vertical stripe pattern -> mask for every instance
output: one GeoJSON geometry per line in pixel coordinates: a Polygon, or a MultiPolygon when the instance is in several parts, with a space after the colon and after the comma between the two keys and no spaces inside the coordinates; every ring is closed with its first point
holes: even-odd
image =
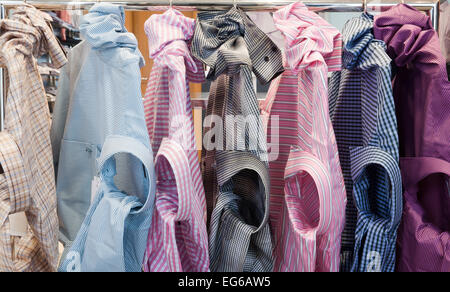
{"type": "Polygon", "coordinates": [[[145,24],[145,30],[149,40],[150,57],[155,59],[144,99],[145,116],[153,150],[156,155],[156,167],[157,183],[156,206],[150,231],[144,264],[144,271],[200,272],[209,270],[208,241],[206,222],[206,208],[205,197],[195,141],[191,101],[189,91],[189,82],[202,82],[204,78],[203,65],[192,57],[187,45],[194,32],[195,20],[184,16],[178,10],[170,9],[163,14],[151,16],[145,24]]]}
{"type": "Polygon", "coordinates": [[[269,181],[267,169],[267,154],[266,141],[252,79],[252,71],[261,82],[266,83],[283,72],[281,52],[265,34],[254,25],[245,13],[233,7],[229,12],[199,12],[191,50],[194,55],[209,67],[208,78],[213,79],[207,109],[207,120],[214,115],[222,120],[205,124],[204,130],[205,150],[202,154],[202,162],[209,221],[209,247],[211,263],[211,271],[245,272],[256,271],[272,271],[272,241],[268,222],[269,204],[269,181]],[[216,133],[208,140],[212,132],[216,133]]]}
{"type": "Polygon", "coordinates": [[[285,63],[286,71],[272,83],[266,99],[262,105],[262,112],[268,121],[268,141],[278,140],[279,144],[278,158],[270,163],[271,192],[270,217],[275,243],[274,255],[275,259],[274,271],[339,271],[340,238],[344,223],[346,196],[334,133],[328,111],[327,78],[328,71],[341,70],[341,50],[342,38],[338,31],[315,13],[311,12],[301,3],[294,3],[274,13],[275,25],[285,37],[285,63]],[[279,129],[273,128],[274,118],[279,119],[279,129]]]}

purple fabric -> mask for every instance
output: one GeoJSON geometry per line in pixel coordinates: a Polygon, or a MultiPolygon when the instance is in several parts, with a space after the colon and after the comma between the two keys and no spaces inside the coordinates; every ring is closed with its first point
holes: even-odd
{"type": "Polygon", "coordinates": [[[450,271],[450,191],[449,187],[450,165],[450,83],[447,79],[445,59],[441,51],[437,33],[433,30],[429,17],[406,4],[400,4],[375,17],[374,34],[376,38],[386,42],[387,52],[393,61],[394,67],[393,89],[397,115],[400,144],[400,162],[404,187],[404,208],[402,222],[398,232],[397,271],[450,271]]]}

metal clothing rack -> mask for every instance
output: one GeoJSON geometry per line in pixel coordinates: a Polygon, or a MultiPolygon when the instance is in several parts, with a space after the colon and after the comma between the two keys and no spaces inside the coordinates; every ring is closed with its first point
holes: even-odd
{"type": "MultiPolygon", "coordinates": [[[[272,11],[282,6],[288,5],[299,0],[202,0],[157,0],[111,1],[107,0],[87,1],[82,0],[78,1],[70,0],[66,1],[62,0],[44,0],[10,1],[0,0],[0,19],[4,19],[7,15],[7,10],[26,3],[34,6],[39,9],[46,10],[85,10],[100,2],[107,2],[123,6],[125,10],[140,11],[148,11],[148,7],[155,6],[165,6],[172,5],[181,10],[184,8],[202,10],[224,10],[236,5],[240,8],[247,11],[272,11]]],[[[439,17],[439,0],[410,0],[385,3],[381,2],[377,3],[367,3],[366,0],[343,2],[345,3],[329,2],[333,0],[302,1],[311,10],[317,12],[362,12],[365,10],[369,12],[378,11],[384,11],[400,3],[404,2],[420,11],[426,12],[430,16],[432,24],[435,30],[438,31],[439,17]]],[[[5,95],[4,69],[0,69],[0,131],[4,131],[4,106],[6,94],[5,95]]]]}

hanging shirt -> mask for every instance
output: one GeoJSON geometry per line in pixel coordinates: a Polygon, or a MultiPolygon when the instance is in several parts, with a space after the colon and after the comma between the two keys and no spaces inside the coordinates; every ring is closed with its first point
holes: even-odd
{"type": "MultiPolygon", "coordinates": [[[[155,176],[153,166],[153,156],[145,123],[143,102],[140,91],[140,67],[142,57],[137,48],[136,38],[125,30],[124,9],[120,6],[102,3],[94,5],[83,18],[80,27],[84,42],[74,49],[70,61],[60,93],[62,98],[57,101],[69,106],[68,110],[59,163],[58,184],[59,189],[64,191],[61,203],[66,203],[77,200],[84,202],[89,207],[85,217],[74,217],[83,221],[74,241],[66,247],[67,253],[62,256],[59,271],[105,272],[110,271],[120,272],[124,271],[135,272],[141,271],[147,241],[148,231],[151,225],[155,195],[155,176]],[[95,174],[92,190],[93,199],[90,205],[91,196],[81,197],[91,190],[90,180],[95,174]],[[68,186],[84,192],[72,193],[68,186]],[[67,84],[72,78],[76,78],[77,82],[67,84]],[[69,186],[68,178],[75,182],[69,186]]],[[[70,220],[73,211],[80,211],[77,205],[63,205],[66,209],[61,209],[63,219],[70,220]]],[[[61,229],[65,231],[76,231],[73,229],[61,229]]],[[[63,109],[60,103],[60,117],[63,109]]]]}
{"type": "MultiPolygon", "coordinates": [[[[60,238],[67,250],[76,236],[85,217],[94,195],[98,169],[97,161],[106,138],[111,135],[130,136],[149,145],[149,137],[145,126],[144,113],[140,85],[141,77],[139,67],[144,65],[144,60],[139,50],[135,36],[125,30],[125,13],[122,7],[103,3],[92,7],[89,14],[84,16],[80,28],[83,41],[70,51],[68,64],[63,68],[60,76],[51,134],[54,159],[57,169],[57,184],[58,214],[60,222],[60,238]],[[144,127],[136,126],[140,121],[144,122],[144,127]]],[[[118,188],[130,194],[144,194],[144,185],[138,176],[143,173],[141,160],[125,156],[117,160],[117,175],[115,179],[118,188]],[[134,172],[140,167],[139,173],[134,172]]]]}
{"type": "Polygon", "coordinates": [[[347,193],[346,223],[342,237],[341,258],[341,271],[393,271],[395,263],[395,247],[397,230],[402,211],[401,180],[398,164],[398,147],[397,124],[390,80],[391,73],[390,60],[385,51],[385,42],[374,39],[373,32],[373,15],[364,14],[348,21],[343,30],[343,71],[334,73],[330,81],[330,112],[336,136],[347,193]]]}
{"type": "Polygon", "coordinates": [[[51,17],[29,5],[15,7],[10,19],[0,20],[0,64],[7,72],[6,78],[7,84],[5,111],[4,130],[0,135],[0,187],[0,271],[56,271],[58,259],[58,220],[56,210],[56,199],[54,173],[50,140],[50,116],[45,92],[39,72],[36,59],[45,54],[49,54],[55,67],[59,68],[67,61],[65,54],[54,35],[50,23],[51,17]],[[17,222],[23,227],[17,230],[15,226],[17,222]]]}
{"type": "Polygon", "coordinates": [[[328,71],[336,71],[341,69],[341,58],[342,38],[339,32],[314,12],[310,12],[304,4],[298,2],[285,7],[274,13],[273,18],[275,25],[285,38],[285,72],[271,83],[267,97],[261,106],[263,115],[278,120],[278,125],[274,127],[274,121],[269,120],[268,131],[268,141],[273,142],[279,136],[279,152],[276,160],[270,162],[271,195],[270,216],[273,236],[275,243],[274,256],[275,260],[274,271],[339,271],[340,239],[345,217],[346,194],[334,133],[329,115],[327,77],[328,71]]]}
{"type": "Polygon", "coordinates": [[[184,16],[181,12],[170,9],[163,14],[152,15],[145,23],[145,30],[149,40],[150,56],[154,61],[144,100],[147,125],[153,149],[153,153],[157,153],[156,164],[157,187],[156,206],[150,231],[144,264],[144,271],[200,272],[209,271],[208,238],[206,224],[206,201],[195,142],[192,108],[189,90],[189,82],[202,82],[204,78],[203,64],[194,60],[187,46],[194,32],[195,20],[184,16]]]}
{"type": "Polygon", "coordinates": [[[445,60],[440,49],[438,37],[431,24],[430,18],[408,5],[400,4],[375,17],[374,36],[386,42],[387,52],[392,59],[396,69],[393,81],[393,89],[397,112],[400,147],[400,162],[404,187],[403,197],[405,204],[398,240],[398,271],[450,271],[450,219],[450,191],[449,186],[450,164],[450,83],[447,79],[445,60]]]}
{"type": "Polygon", "coordinates": [[[239,9],[233,8],[226,12],[199,12],[192,44],[192,54],[209,67],[208,78],[212,80],[211,88],[204,125],[204,146],[206,151],[202,152],[203,173],[209,221],[209,251],[212,271],[272,271],[272,242],[268,223],[270,186],[268,174],[266,141],[259,113],[258,104],[252,79],[252,71],[262,83],[267,83],[283,72],[281,53],[274,43],[239,9]]]}

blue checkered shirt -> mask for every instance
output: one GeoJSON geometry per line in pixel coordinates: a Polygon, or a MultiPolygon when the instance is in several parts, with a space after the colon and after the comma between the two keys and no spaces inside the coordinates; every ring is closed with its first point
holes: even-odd
{"type": "Polygon", "coordinates": [[[397,126],[391,82],[391,60],[386,53],[386,47],[383,41],[375,40],[373,34],[373,16],[365,14],[347,21],[343,31],[343,71],[333,73],[330,82],[330,114],[334,128],[347,192],[348,202],[346,213],[346,224],[342,237],[341,260],[341,271],[394,271],[396,235],[402,210],[401,187],[401,177],[398,163],[399,159],[397,126]]]}

